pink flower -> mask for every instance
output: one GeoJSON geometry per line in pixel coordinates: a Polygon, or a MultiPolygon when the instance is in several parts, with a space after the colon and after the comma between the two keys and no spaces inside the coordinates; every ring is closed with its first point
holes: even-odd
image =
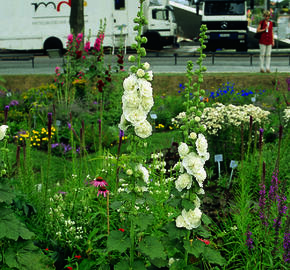
{"type": "Polygon", "coordinates": [[[90,42],[89,41],[85,43],[84,50],[88,53],[89,53],[90,47],[90,42]]]}
{"type": "Polygon", "coordinates": [[[95,41],[94,45],[94,49],[99,52],[100,50],[102,40],[99,38],[98,37],[95,41]]]}
{"type": "Polygon", "coordinates": [[[101,187],[106,186],[108,185],[106,181],[101,177],[99,177],[95,178],[92,182],[91,180],[90,184],[96,187],[101,187]]]}
{"type": "Polygon", "coordinates": [[[58,74],[60,73],[60,67],[56,66],[55,69],[55,73],[58,74]]]}
{"type": "Polygon", "coordinates": [[[81,33],[79,33],[76,38],[76,41],[78,45],[82,42],[83,36],[83,34],[81,33]]]}
{"type": "Polygon", "coordinates": [[[69,44],[71,44],[73,41],[73,34],[69,34],[67,38],[69,44]]]}
{"type": "Polygon", "coordinates": [[[104,196],[105,198],[106,196],[106,194],[109,193],[109,189],[108,191],[104,186],[100,186],[97,196],[101,195],[100,194],[104,196]]]}

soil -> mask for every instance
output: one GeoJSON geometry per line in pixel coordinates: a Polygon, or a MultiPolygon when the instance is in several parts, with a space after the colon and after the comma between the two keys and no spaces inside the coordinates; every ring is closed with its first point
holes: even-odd
{"type": "MultiPolygon", "coordinates": [[[[239,89],[245,89],[250,88],[256,90],[264,89],[269,90],[274,89],[274,87],[276,80],[280,82],[279,89],[280,90],[288,91],[288,86],[285,79],[290,78],[290,72],[288,73],[274,73],[268,74],[250,73],[238,74],[240,73],[230,74],[227,73],[211,74],[204,73],[204,81],[201,86],[204,90],[218,89],[223,84],[229,82],[230,84],[235,83],[235,86],[239,89]]],[[[24,90],[37,87],[43,85],[53,83],[54,75],[0,75],[6,82],[0,82],[0,86],[3,86],[7,89],[12,91],[19,90],[24,90]]],[[[185,74],[159,74],[154,76],[153,84],[154,94],[159,95],[165,94],[166,95],[177,95],[179,90],[179,85],[187,82],[188,81],[185,74]]]]}

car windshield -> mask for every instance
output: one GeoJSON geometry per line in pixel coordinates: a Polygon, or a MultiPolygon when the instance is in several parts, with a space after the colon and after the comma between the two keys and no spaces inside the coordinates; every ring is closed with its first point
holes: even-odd
{"type": "Polygon", "coordinates": [[[244,2],[227,2],[218,1],[214,2],[205,2],[204,14],[207,15],[244,15],[245,9],[244,2]]]}

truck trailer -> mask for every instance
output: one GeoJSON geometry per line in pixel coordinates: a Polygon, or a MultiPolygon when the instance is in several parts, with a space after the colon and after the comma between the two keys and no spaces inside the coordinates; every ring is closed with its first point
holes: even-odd
{"type": "MultiPolygon", "coordinates": [[[[62,50],[66,47],[67,37],[70,33],[70,26],[69,21],[71,5],[71,0],[67,0],[63,1],[59,0],[10,0],[3,3],[0,10],[0,22],[1,26],[0,39],[0,49],[13,50],[39,50],[58,49],[62,50]]],[[[93,44],[102,22],[106,22],[104,47],[125,47],[129,46],[134,42],[137,32],[132,29],[135,25],[133,21],[137,14],[139,7],[139,1],[135,0],[84,0],[84,14],[85,28],[84,33],[85,39],[90,41],[93,44]]],[[[148,25],[143,28],[143,36],[148,37],[148,42],[147,47],[159,49],[167,45],[174,45],[176,42],[176,24],[174,20],[172,9],[168,5],[152,4],[150,0],[146,0],[144,4],[144,14],[148,21],[148,25]]]]}

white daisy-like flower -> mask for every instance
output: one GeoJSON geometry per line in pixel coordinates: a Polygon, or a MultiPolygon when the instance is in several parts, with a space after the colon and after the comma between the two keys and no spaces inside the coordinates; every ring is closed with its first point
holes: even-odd
{"type": "Polygon", "coordinates": [[[187,144],[185,143],[181,143],[178,148],[178,152],[181,158],[182,158],[188,154],[189,152],[189,148],[187,144]]]}
{"type": "Polygon", "coordinates": [[[136,135],[142,138],[146,138],[150,136],[151,136],[152,132],[152,127],[148,121],[146,120],[142,122],[138,122],[138,123],[134,125],[134,128],[136,135]]]}
{"type": "Polygon", "coordinates": [[[192,176],[186,173],[184,173],[179,176],[175,182],[175,186],[178,191],[180,192],[184,189],[186,189],[184,188],[190,189],[192,185],[192,176]]]}
{"type": "Polygon", "coordinates": [[[4,136],[5,137],[7,129],[8,129],[8,126],[6,125],[1,125],[0,128],[0,140],[3,140],[4,136]]]}

